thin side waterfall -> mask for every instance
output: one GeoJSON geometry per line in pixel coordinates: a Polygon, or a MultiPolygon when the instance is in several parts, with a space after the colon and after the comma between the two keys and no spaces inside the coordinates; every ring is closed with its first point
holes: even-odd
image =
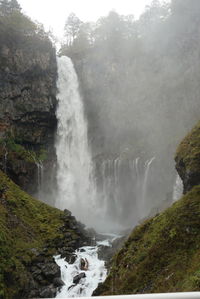
{"type": "Polygon", "coordinates": [[[178,173],[177,172],[176,178],[173,189],[173,202],[174,202],[178,200],[179,200],[183,193],[183,184],[181,179],[178,173]]]}
{"type": "Polygon", "coordinates": [[[90,150],[88,144],[87,127],[87,123],[84,116],[84,112],[82,100],[79,93],[78,79],[70,58],[64,56],[57,59],[58,69],[58,79],[57,83],[58,91],[58,100],[57,115],[58,123],[56,147],[57,161],[58,164],[57,179],[58,192],[56,202],[56,207],[63,209],[69,209],[80,220],[87,224],[92,224],[88,221],[94,210],[94,188],[92,182],[92,160],[90,150]]]}
{"type": "Polygon", "coordinates": [[[41,197],[43,185],[44,177],[44,169],[42,161],[35,161],[37,167],[37,171],[38,187],[38,194],[39,198],[41,197]]]}
{"type": "Polygon", "coordinates": [[[7,173],[7,157],[8,153],[6,149],[4,157],[4,172],[7,173]]]}
{"type": "Polygon", "coordinates": [[[148,178],[150,167],[152,163],[155,158],[156,157],[152,157],[151,159],[146,161],[145,164],[145,168],[144,179],[142,187],[142,194],[140,208],[140,214],[142,218],[146,216],[145,213],[146,210],[145,207],[147,195],[147,186],[148,178]]]}
{"type": "Polygon", "coordinates": [[[143,161],[138,157],[135,159],[127,159],[119,156],[112,159],[103,159],[96,167],[96,174],[99,178],[99,184],[97,194],[102,205],[104,207],[103,212],[107,225],[111,228],[112,225],[119,228],[136,225],[138,221],[147,216],[151,208],[151,200],[149,197],[149,189],[151,182],[150,175],[151,166],[156,157],[143,161]]]}
{"type": "Polygon", "coordinates": [[[36,159],[35,155],[31,155],[32,159],[34,160],[35,164],[37,167],[37,196],[40,198],[42,198],[43,185],[44,181],[44,167],[42,161],[36,159]]]}

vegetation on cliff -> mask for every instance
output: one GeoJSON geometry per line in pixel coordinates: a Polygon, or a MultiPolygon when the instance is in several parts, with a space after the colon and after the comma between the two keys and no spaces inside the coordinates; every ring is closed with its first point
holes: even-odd
{"type": "MultiPolygon", "coordinates": [[[[43,287],[51,285],[54,278],[56,278],[56,272],[53,277],[45,269],[45,264],[54,267],[52,259],[53,254],[61,252],[65,249],[70,250],[70,248],[78,247],[83,240],[87,240],[86,234],[84,235],[79,226],[68,212],[63,212],[55,208],[53,208],[33,198],[23,191],[6,176],[0,171],[0,257],[1,261],[0,266],[0,298],[28,298],[30,294],[36,289],[37,292],[43,287]],[[43,264],[43,272],[37,268],[38,263],[43,264]]],[[[37,293],[32,293],[34,295],[40,297],[37,293]]]]}
{"type": "Polygon", "coordinates": [[[199,122],[192,131],[192,132],[188,134],[180,144],[177,150],[175,159],[176,163],[176,167],[179,174],[183,181],[184,187],[184,192],[186,192],[190,190],[193,186],[199,184],[200,180],[200,122],[199,122]]]}
{"type": "MultiPolygon", "coordinates": [[[[103,285],[99,286],[95,293],[101,295],[143,293],[170,292],[193,291],[199,291],[200,287],[200,187],[200,182],[199,178],[190,182],[190,188],[185,190],[191,189],[182,198],[165,211],[135,228],[121,250],[113,258],[109,275],[103,285]]],[[[199,128],[199,123],[183,141],[178,148],[176,157],[177,167],[178,171],[182,166],[182,159],[184,162],[183,172],[187,177],[187,166],[191,175],[199,172],[200,168],[199,157],[200,141],[199,128]]]]}

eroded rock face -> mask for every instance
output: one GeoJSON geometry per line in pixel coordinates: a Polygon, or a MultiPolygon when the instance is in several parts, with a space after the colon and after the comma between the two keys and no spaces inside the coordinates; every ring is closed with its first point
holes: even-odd
{"type": "MultiPolygon", "coordinates": [[[[49,40],[40,38],[36,36],[31,39],[24,39],[24,42],[12,44],[8,42],[0,45],[0,139],[4,138],[7,134],[12,135],[17,142],[23,145],[26,149],[36,151],[42,148],[48,152],[48,158],[46,163],[48,168],[52,167],[51,162],[55,157],[53,146],[54,142],[54,134],[56,126],[56,118],[55,114],[56,106],[56,86],[57,68],[55,50],[49,40]]],[[[18,184],[25,190],[33,194],[37,191],[35,184],[37,173],[37,167],[33,162],[32,164],[20,157],[16,157],[10,160],[8,154],[7,164],[8,162],[7,174],[18,184]]],[[[1,150],[2,154],[0,158],[0,168],[5,171],[5,161],[3,161],[6,151],[1,150]]]]}
{"type": "Polygon", "coordinates": [[[175,158],[176,164],[176,168],[183,182],[184,188],[184,193],[188,192],[189,191],[195,186],[200,184],[200,121],[194,128],[184,139],[180,144],[177,150],[176,156],[175,158]]]}

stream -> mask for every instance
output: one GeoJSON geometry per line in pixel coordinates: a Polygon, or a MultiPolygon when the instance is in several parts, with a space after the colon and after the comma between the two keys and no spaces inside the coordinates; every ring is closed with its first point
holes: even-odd
{"type": "Polygon", "coordinates": [[[105,261],[98,258],[98,251],[101,246],[112,247],[112,242],[120,236],[114,235],[108,235],[108,239],[102,241],[98,241],[95,246],[87,246],[81,247],[74,252],[76,256],[76,260],[72,264],[68,263],[65,259],[60,257],[60,255],[54,256],[55,262],[60,266],[61,272],[61,278],[65,285],[61,288],[59,292],[57,293],[56,298],[81,297],[88,297],[92,296],[93,291],[97,288],[98,284],[103,282],[106,278],[107,274],[107,270],[105,266],[105,261]]]}

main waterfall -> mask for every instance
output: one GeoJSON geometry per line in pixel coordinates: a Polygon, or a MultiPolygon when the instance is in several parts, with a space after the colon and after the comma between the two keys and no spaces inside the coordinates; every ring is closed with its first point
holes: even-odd
{"type": "Polygon", "coordinates": [[[152,206],[151,198],[149,194],[151,187],[152,181],[150,173],[153,171],[151,164],[155,158],[154,157],[146,161],[138,157],[127,157],[120,153],[111,158],[105,157],[92,161],[92,157],[88,143],[87,128],[87,122],[84,116],[84,109],[82,100],[79,93],[79,87],[77,75],[70,59],[64,56],[57,59],[58,69],[58,79],[57,83],[58,93],[58,100],[57,115],[58,123],[56,143],[57,165],[57,185],[56,206],[61,209],[68,209],[81,221],[88,226],[91,226],[100,231],[118,231],[136,225],[140,220],[148,215],[152,206]]]}
{"type": "Polygon", "coordinates": [[[57,83],[58,93],[58,100],[57,115],[58,123],[56,147],[57,161],[58,166],[57,175],[57,193],[56,206],[62,209],[67,208],[80,220],[87,224],[88,224],[88,215],[92,214],[94,196],[91,177],[92,173],[92,163],[91,156],[88,144],[87,129],[87,123],[84,116],[83,104],[79,92],[79,88],[77,76],[70,58],[64,56],[57,59],[58,69],[58,79],[57,83]]]}

